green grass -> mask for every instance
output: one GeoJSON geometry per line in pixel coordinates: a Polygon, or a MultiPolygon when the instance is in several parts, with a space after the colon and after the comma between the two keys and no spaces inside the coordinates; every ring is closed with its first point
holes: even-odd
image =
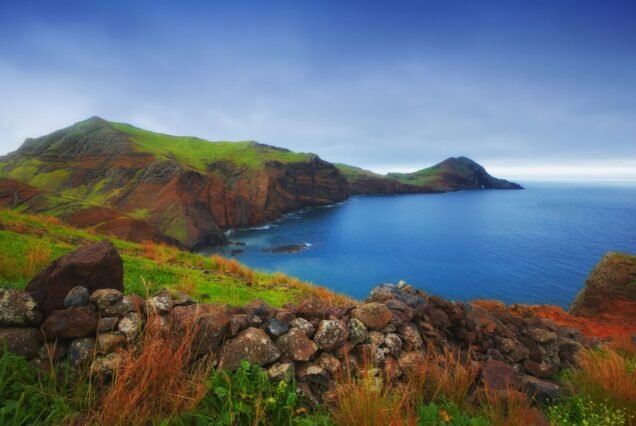
{"type": "Polygon", "coordinates": [[[335,163],[335,165],[347,180],[351,182],[351,181],[362,178],[386,178],[386,176],[381,175],[377,173],[364,169],[354,166],[349,165],[342,163],[335,163]]]}
{"type": "MultiPolygon", "coordinates": [[[[265,273],[250,271],[245,267],[237,266],[249,272],[249,279],[239,273],[234,273],[222,270],[215,260],[193,253],[178,250],[174,248],[150,245],[151,252],[143,245],[115,239],[111,239],[122,255],[124,266],[124,285],[127,293],[135,293],[145,297],[147,293],[153,293],[164,287],[175,289],[189,288],[194,298],[199,301],[225,303],[232,305],[243,305],[257,298],[262,299],[272,306],[279,307],[288,302],[294,302],[307,295],[313,290],[324,292],[326,290],[306,284],[301,287],[293,285],[295,279],[280,283],[280,276],[265,273]],[[157,260],[156,256],[167,256],[157,260]]],[[[49,221],[44,218],[24,214],[11,210],[0,210],[0,251],[3,255],[3,260],[0,264],[0,287],[23,288],[33,276],[26,273],[29,255],[36,247],[48,247],[51,260],[71,251],[90,241],[97,241],[105,238],[85,231],[49,221]]]]}
{"type": "Polygon", "coordinates": [[[253,168],[262,166],[265,162],[276,161],[284,163],[295,162],[305,162],[311,160],[314,156],[313,154],[299,153],[267,146],[251,141],[230,142],[222,141],[214,142],[194,137],[182,136],[173,136],[140,129],[125,123],[109,123],[114,128],[129,135],[139,151],[152,153],[160,158],[175,159],[180,163],[195,169],[205,171],[210,164],[219,161],[229,161],[238,166],[253,168]]]}

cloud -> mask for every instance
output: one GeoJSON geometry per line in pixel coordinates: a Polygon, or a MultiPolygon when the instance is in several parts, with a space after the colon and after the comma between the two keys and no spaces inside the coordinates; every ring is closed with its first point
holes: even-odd
{"type": "Polygon", "coordinates": [[[427,17],[428,27],[382,27],[412,19],[404,14],[371,17],[359,16],[355,22],[333,19],[323,10],[304,11],[292,9],[279,16],[282,9],[267,12],[272,22],[229,11],[173,12],[159,4],[155,13],[126,15],[125,26],[91,15],[64,26],[49,18],[13,24],[17,46],[0,50],[0,154],[16,149],[25,137],[38,136],[94,115],[166,133],[195,135],[213,140],[255,140],[296,150],[314,152],[329,160],[351,163],[380,171],[418,169],[454,155],[466,155],[510,173],[506,167],[531,168],[537,173],[562,164],[564,174],[594,161],[605,171],[627,158],[636,158],[636,62],[623,54],[619,43],[609,48],[594,38],[597,45],[561,42],[573,38],[561,17],[535,40],[528,31],[509,23],[500,28],[511,40],[490,29],[480,14],[462,17],[475,21],[435,23],[435,15],[427,17]]]}

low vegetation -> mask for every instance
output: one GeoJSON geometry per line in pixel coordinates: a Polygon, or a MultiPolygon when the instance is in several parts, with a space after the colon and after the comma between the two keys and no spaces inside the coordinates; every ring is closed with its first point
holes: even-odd
{"type": "MultiPolygon", "coordinates": [[[[242,265],[235,260],[217,256],[210,257],[184,251],[170,246],[148,242],[140,244],[114,239],[114,243],[121,254],[124,262],[126,291],[144,296],[149,292],[153,293],[164,287],[184,291],[198,301],[225,303],[232,305],[244,305],[257,297],[276,307],[313,295],[331,303],[351,303],[347,297],[279,273],[270,274],[255,271],[242,265]]],[[[0,251],[4,254],[0,259],[0,287],[23,288],[31,278],[52,260],[90,241],[95,241],[105,238],[85,230],[76,229],[62,224],[59,220],[45,216],[21,214],[12,210],[0,210],[0,251]]]]}

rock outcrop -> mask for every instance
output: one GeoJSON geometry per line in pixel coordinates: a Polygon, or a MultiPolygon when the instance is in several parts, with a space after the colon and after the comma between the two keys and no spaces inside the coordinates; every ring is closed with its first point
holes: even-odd
{"type": "Polygon", "coordinates": [[[588,277],[584,288],[576,297],[570,308],[570,313],[579,316],[597,316],[605,314],[618,314],[617,310],[623,310],[627,308],[632,315],[636,306],[636,257],[621,253],[610,253],[603,257],[588,277]]]}

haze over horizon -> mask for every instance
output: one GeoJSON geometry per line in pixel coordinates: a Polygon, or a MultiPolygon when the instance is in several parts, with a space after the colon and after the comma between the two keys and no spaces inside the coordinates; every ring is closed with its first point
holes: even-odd
{"type": "Polygon", "coordinates": [[[305,2],[279,1],[268,4],[244,1],[214,4],[203,2],[61,2],[25,1],[0,4],[0,156],[18,148],[25,138],[40,136],[95,115],[163,133],[196,136],[212,140],[253,140],[298,151],[315,152],[328,161],[352,164],[379,172],[418,170],[450,156],[465,155],[483,164],[494,175],[506,178],[636,179],[636,27],[636,2],[618,1],[567,1],[494,1],[485,4],[465,1],[383,2],[305,2]]]}

